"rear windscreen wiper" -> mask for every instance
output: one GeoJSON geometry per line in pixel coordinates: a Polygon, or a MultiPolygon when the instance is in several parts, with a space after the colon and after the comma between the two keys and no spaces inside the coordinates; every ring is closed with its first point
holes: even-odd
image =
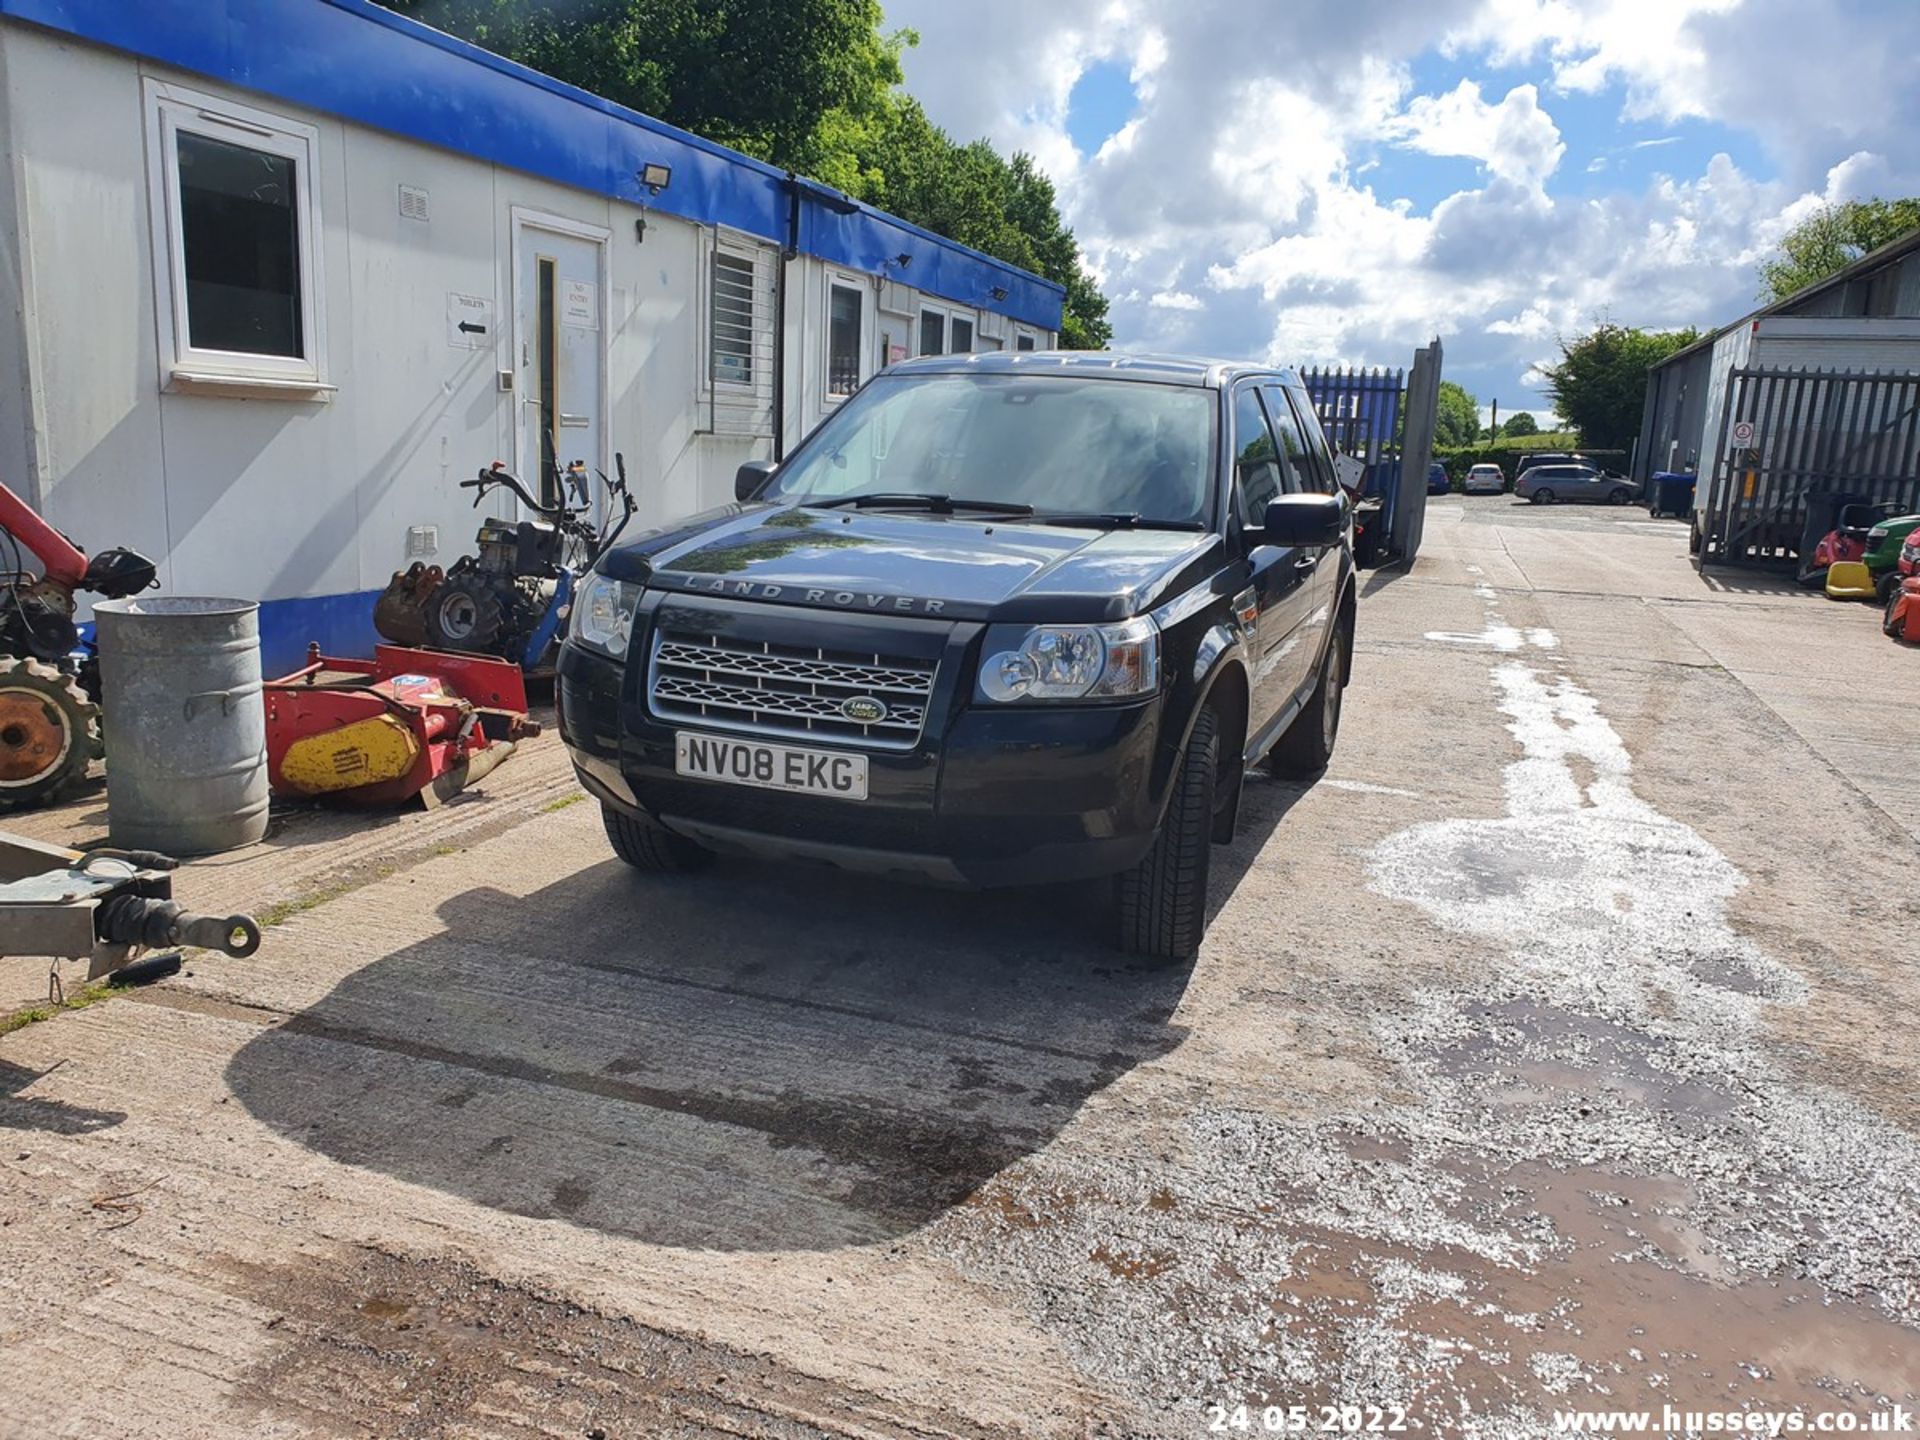
{"type": "Polygon", "coordinates": [[[1021,503],[955,498],[943,494],[910,492],[885,492],[818,499],[803,499],[797,503],[823,508],[923,508],[931,513],[950,514],[958,511],[979,512],[1021,516],[1032,515],[1032,507],[1021,503]]]}
{"type": "Polygon", "coordinates": [[[1033,516],[1036,523],[1064,526],[1097,527],[1186,531],[1201,531],[1206,527],[1199,521],[1181,521],[1147,518],[1136,512],[1049,513],[1033,516]]]}

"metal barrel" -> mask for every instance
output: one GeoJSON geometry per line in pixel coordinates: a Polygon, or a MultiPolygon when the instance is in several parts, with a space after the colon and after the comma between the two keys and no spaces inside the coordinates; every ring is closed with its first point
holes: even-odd
{"type": "Polygon", "coordinates": [[[231,849],[259,841],[267,829],[269,796],[257,604],[233,599],[186,597],[138,597],[95,604],[106,742],[109,832],[113,845],[189,856],[231,849]]]}

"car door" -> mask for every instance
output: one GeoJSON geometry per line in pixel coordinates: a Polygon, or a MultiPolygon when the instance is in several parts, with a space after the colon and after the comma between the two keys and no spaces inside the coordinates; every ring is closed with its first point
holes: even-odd
{"type": "Polygon", "coordinates": [[[1298,485],[1296,473],[1285,464],[1256,381],[1242,381],[1233,393],[1234,518],[1245,552],[1249,573],[1246,587],[1236,596],[1235,608],[1249,629],[1252,653],[1250,735],[1264,728],[1293,700],[1312,664],[1310,619],[1315,605],[1314,577],[1319,557],[1308,550],[1264,544],[1261,528],[1267,503],[1298,485]]]}
{"type": "MultiPolygon", "coordinates": [[[[1271,385],[1266,390],[1270,414],[1278,431],[1280,415],[1287,414],[1292,422],[1280,439],[1283,450],[1288,450],[1301,492],[1340,495],[1331,454],[1307,391],[1299,385],[1271,385]]],[[[1309,676],[1315,673],[1314,666],[1333,622],[1341,578],[1342,546],[1317,547],[1313,552],[1314,604],[1308,622],[1312,629],[1307,650],[1309,676]]]]}
{"type": "Polygon", "coordinates": [[[1599,471],[1589,467],[1578,467],[1570,472],[1572,479],[1570,487],[1573,493],[1571,497],[1587,502],[1597,502],[1604,499],[1605,486],[1599,471]]]}

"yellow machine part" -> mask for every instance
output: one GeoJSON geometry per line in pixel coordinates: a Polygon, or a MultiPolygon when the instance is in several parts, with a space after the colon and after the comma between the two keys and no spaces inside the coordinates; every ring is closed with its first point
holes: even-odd
{"type": "Polygon", "coordinates": [[[281,762],[281,780],[288,789],[313,795],[343,791],[403,777],[409,773],[420,754],[420,745],[410,727],[392,715],[379,715],[299,740],[290,745],[281,762]]]}
{"type": "Polygon", "coordinates": [[[1828,598],[1873,600],[1877,598],[1876,588],[1870,571],[1864,563],[1855,561],[1833,563],[1828,569],[1825,588],[1828,598]]]}

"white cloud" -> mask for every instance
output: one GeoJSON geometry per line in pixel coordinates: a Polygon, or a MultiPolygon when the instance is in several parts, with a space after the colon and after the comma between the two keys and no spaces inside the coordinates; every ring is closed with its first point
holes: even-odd
{"type": "Polygon", "coordinates": [[[1148,302],[1151,307],[1171,310],[1192,311],[1204,309],[1204,304],[1197,296],[1181,291],[1165,291],[1153,295],[1148,302]]]}
{"type": "Polygon", "coordinates": [[[1487,104],[1477,83],[1463,79],[1453,90],[1438,96],[1416,96],[1388,128],[1388,133],[1400,136],[1403,146],[1431,155],[1472,158],[1498,178],[1525,185],[1541,186],[1558,166],[1565,149],[1553,120],[1539,107],[1537,88],[1531,84],[1515,87],[1496,105],[1487,104]]]}

